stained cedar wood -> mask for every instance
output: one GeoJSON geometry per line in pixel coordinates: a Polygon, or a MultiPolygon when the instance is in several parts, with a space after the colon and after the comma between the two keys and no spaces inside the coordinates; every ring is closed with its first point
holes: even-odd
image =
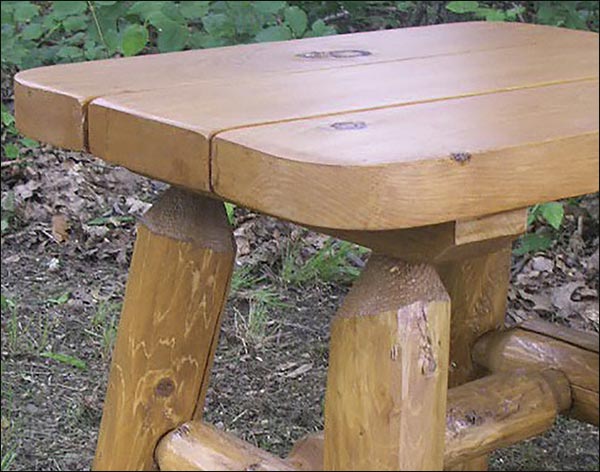
{"type": "Polygon", "coordinates": [[[423,104],[235,130],[219,134],[213,142],[212,159],[213,190],[221,197],[276,216],[308,225],[340,229],[381,230],[419,226],[504,211],[540,202],[596,191],[598,187],[598,81],[590,81],[423,104]],[[334,122],[365,123],[364,129],[338,131],[331,127],[334,122]],[[466,162],[458,162],[451,157],[455,153],[466,153],[470,156],[466,162]]]}
{"type": "Polygon", "coordinates": [[[530,44],[581,46],[590,40],[589,33],[561,30],[559,35],[554,28],[532,25],[488,23],[457,23],[453,24],[354,34],[275,43],[248,45],[197,51],[192,51],[45,67],[21,72],[15,78],[15,91],[17,123],[24,135],[62,147],[82,150],[86,145],[86,107],[91,100],[103,96],[142,90],[163,89],[187,83],[195,83],[213,79],[331,68],[472,51],[519,47],[530,44]],[[297,55],[313,51],[349,50],[368,50],[371,55],[348,58],[331,58],[305,59],[297,55]]]}
{"type": "MultiPolygon", "coordinates": [[[[265,165],[265,160],[278,143],[266,147],[257,139],[259,149],[250,148],[244,159],[238,159],[245,149],[237,141],[239,134],[228,134],[227,129],[363,109],[428,102],[434,100],[587,79],[598,76],[598,35],[546,28],[544,42],[527,27],[506,26],[505,34],[530,32],[536,46],[505,49],[449,54],[433,54],[442,49],[430,36],[430,49],[423,48],[404,61],[373,65],[355,62],[359,66],[293,74],[283,72],[262,75],[258,81],[250,72],[234,84],[216,80],[171,89],[119,95],[98,100],[91,106],[90,131],[91,150],[106,159],[152,177],[195,190],[215,192],[220,196],[254,208],[305,224],[342,229],[378,230],[432,224],[457,218],[467,218],[510,209],[540,200],[540,194],[521,194],[515,203],[507,199],[498,204],[471,205],[464,200],[455,215],[453,206],[442,211],[427,211],[415,219],[388,218],[380,190],[412,184],[411,178],[394,181],[387,169],[382,174],[378,158],[393,155],[400,160],[393,170],[406,174],[405,157],[378,145],[379,156],[369,156],[359,163],[325,162],[321,150],[313,154],[317,164],[327,164],[330,182],[312,182],[293,203],[291,210],[277,202],[275,211],[269,184],[256,193],[256,188],[241,188],[240,183],[248,185],[260,179],[259,172],[274,168],[283,173],[275,176],[277,184],[285,183],[293,176],[294,183],[312,179],[313,168],[306,157],[297,155],[311,148],[304,135],[306,121],[298,121],[301,137],[295,136],[299,149],[285,142],[291,155],[276,155],[265,165]],[[332,195],[348,209],[331,170],[345,173],[345,189],[357,184],[358,192],[353,198],[367,202],[357,220],[348,221],[346,215],[333,215],[333,220],[313,212],[310,205],[298,211],[307,199],[312,206],[320,205],[320,198],[330,199],[332,195]],[[216,135],[224,138],[210,150],[210,139],[216,135]],[[227,171],[237,167],[242,173],[229,175],[227,171]],[[215,162],[211,183],[211,153],[215,162]],[[318,187],[323,184],[328,187],[324,196],[318,187]],[[391,90],[380,84],[394,84],[391,90]],[[246,199],[244,193],[258,194],[246,199]],[[364,192],[373,189],[373,196],[364,192]],[[274,213],[283,207],[283,214],[274,213]]],[[[520,149],[522,145],[536,143],[530,139],[505,144],[514,154],[513,166],[520,166],[519,153],[525,154],[525,167],[530,167],[538,155],[554,145],[554,155],[567,149],[584,149],[584,160],[597,162],[597,151],[588,150],[597,142],[597,124],[578,137],[559,127],[545,137],[546,142],[520,149]]],[[[568,190],[559,182],[563,195],[550,194],[549,199],[586,192],[590,186],[597,188],[597,177],[581,165],[580,170],[588,176],[581,186],[573,185],[568,190]]],[[[521,127],[524,120],[531,121],[530,107],[535,112],[538,102],[526,100],[528,107],[522,112],[500,104],[506,114],[521,127]]],[[[557,102],[552,98],[553,107],[570,114],[578,124],[590,118],[589,110],[573,110],[570,100],[557,102]]],[[[476,147],[468,134],[451,152],[471,152],[476,147]]],[[[380,136],[370,128],[359,137],[363,149],[380,136]]],[[[350,146],[350,133],[343,132],[346,147],[340,151],[365,157],[350,146]]],[[[475,109],[460,117],[473,124],[478,121],[480,110],[475,109]]],[[[387,125],[378,128],[386,133],[397,134],[398,125],[389,119],[387,125]]],[[[455,31],[479,30],[480,40],[488,31],[478,23],[455,31]]],[[[413,129],[402,129],[403,146],[411,143],[413,129]]],[[[449,115],[454,114],[455,100],[437,110],[449,115]]],[[[597,83],[591,95],[578,101],[592,103],[597,94],[597,83]]],[[[281,127],[251,129],[264,137],[263,130],[279,132],[281,127]]],[[[431,147],[423,149],[423,157],[439,160],[439,155],[431,156],[431,147]]],[[[572,94],[591,89],[573,83],[572,94]]],[[[489,131],[471,128],[469,133],[489,135],[489,131]]],[[[439,193],[448,201],[448,187],[443,185],[439,193]]],[[[504,101],[506,94],[493,93],[497,102],[504,101]]],[[[17,91],[17,106],[26,102],[17,91]]],[[[338,120],[352,119],[352,115],[337,115],[338,120]]],[[[428,27],[432,34],[447,30],[428,27]]],[[[395,144],[386,135],[383,144],[395,144]]],[[[376,118],[383,116],[371,111],[369,116],[376,118]]],[[[546,118],[537,113],[537,123],[546,118]]],[[[428,169],[423,165],[415,174],[428,169]]],[[[432,181],[441,176],[433,172],[432,181]]],[[[419,112],[422,107],[408,107],[419,112]]],[[[487,110],[496,113],[494,105],[487,110]]],[[[397,196],[391,193],[388,200],[397,196]]]]}
{"type": "Polygon", "coordinates": [[[543,45],[515,50],[500,50],[368,65],[357,67],[254,78],[221,80],[174,88],[167,93],[161,90],[111,96],[93,101],[89,110],[89,136],[91,152],[111,162],[128,167],[134,171],[190,188],[208,190],[209,156],[208,143],[213,136],[228,129],[309,117],[444,99],[583,79],[597,76],[598,60],[590,60],[589,50],[564,47],[549,51],[543,45]]]}

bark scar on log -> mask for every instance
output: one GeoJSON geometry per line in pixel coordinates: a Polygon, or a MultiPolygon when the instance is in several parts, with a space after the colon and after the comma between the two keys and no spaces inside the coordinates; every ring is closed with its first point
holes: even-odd
{"type": "Polygon", "coordinates": [[[437,363],[430,333],[428,328],[429,326],[427,316],[427,312],[424,305],[421,303],[420,309],[416,317],[416,321],[420,336],[420,346],[419,361],[422,373],[426,376],[431,376],[437,371],[437,363]]]}

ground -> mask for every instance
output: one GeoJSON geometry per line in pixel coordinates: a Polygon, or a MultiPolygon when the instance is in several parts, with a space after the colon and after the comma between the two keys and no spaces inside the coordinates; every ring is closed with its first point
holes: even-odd
{"type": "MultiPolygon", "coordinates": [[[[165,187],[84,154],[65,152],[44,146],[23,153],[18,161],[2,161],[2,209],[7,226],[1,241],[2,260],[2,470],[84,470],[90,467],[101,415],[111,351],[135,234],[135,220],[165,187]]],[[[206,420],[276,453],[284,455],[296,439],[321,428],[330,320],[352,281],[368,257],[368,252],[295,226],[237,208],[233,216],[238,253],[232,291],[223,326],[206,407],[206,420]]],[[[567,205],[566,223],[549,251],[514,257],[507,320],[510,324],[534,315],[580,329],[598,331],[598,195],[591,195],[567,205]]],[[[560,418],[554,428],[543,436],[493,454],[493,470],[598,470],[598,428],[560,418]]]]}

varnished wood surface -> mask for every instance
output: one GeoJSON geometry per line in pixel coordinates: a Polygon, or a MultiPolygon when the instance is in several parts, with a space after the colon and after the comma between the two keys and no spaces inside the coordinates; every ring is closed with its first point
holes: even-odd
{"type": "MultiPolygon", "coordinates": [[[[451,298],[450,360],[449,381],[449,388],[458,386],[476,379],[483,374],[483,370],[472,362],[471,349],[478,338],[485,333],[503,328],[507,301],[507,295],[510,275],[511,243],[514,236],[502,239],[492,252],[487,253],[483,251],[478,254],[471,254],[466,257],[438,262],[435,267],[451,298]]],[[[455,462],[449,469],[456,471],[487,470],[487,455],[460,463],[455,462]]]]}
{"type": "Polygon", "coordinates": [[[541,201],[594,191],[598,186],[597,166],[598,156],[598,35],[533,25],[466,23],[144,57],[26,71],[17,77],[16,97],[17,121],[21,130],[32,137],[72,147],[89,147],[93,153],[137,172],[187,188],[208,192],[258,210],[307,225],[344,230],[388,230],[466,219],[509,210],[541,201]],[[570,155],[568,167],[562,156],[570,155]]]}
{"type": "MultiPolygon", "coordinates": [[[[568,328],[550,328],[542,330],[554,332],[551,336],[516,327],[503,332],[489,333],[481,337],[474,346],[473,355],[476,362],[494,372],[512,370],[520,368],[535,368],[539,369],[552,368],[562,371],[570,382],[573,396],[573,405],[569,414],[581,420],[598,425],[599,411],[599,356],[597,350],[590,350],[587,345],[589,340],[585,340],[580,347],[577,343],[577,332],[568,328]],[[558,330],[565,332],[561,335],[557,335],[558,330]]],[[[595,344],[599,344],[597,334],[595,344]]]]}
{"type": "MultiPolygon", "coordinates": [[[[533,372],[518,371],[492,375],[449,390],[445,432],[444,466],[448,468],[486,452],[508,446],[542,433],[551,427],[558,413],[569,408],[571,401],[569,382],[563,374],[557,371],[533,372]]],[[[324,470],[324,436],[322,432],[310,435],[298,441],[287,458],[283,460],[257,448],[233,436],[198,421],[191,421],[163,437],[157,449],[157,460],[162,470],[294,470],[317,471],[324,470]]]]}
{"type": "Polygon", "coordinates": [[[564,30],[557,36],[554,29],[517,24],[507,26],[496,23],[473,23],[468,25],[455,23],[424,28],[413,28],[334,36],[296,41],[259,44],[98,61],[80,64],[57,65],[25,71],[18,74],[15,83],[17,122],[23,133],[55,145],[75,149],[83,149],[86,145],[87,105],[97,97],[148,90],[163,89],[166,93],[171,88],[179,85],[226,79],[269,74],[286,74],[311,70],[336,68],[399,60],[407,60],[456,54],[540,45],[550,47],[577,47],[589,40],[585,33],[564,30]],[[370,54],[348,54],[348,51],[365,51],[370,54]]]}
{"type": "Polygon", "coordinates": [[[113,358],[93,470],[154,470],[154,448],[161,437],[178,425],[201,415],[220,324],[220,318],[228,288],[235,252],[232,235],[222,204],[217,201],[171,188],[146,215],[139,226],[113,358]]]}
{"type": "Polygon", "coordinates": [[[453,261],[458,261],[496,252],[505,248],[515,239],[526,231],[527,217],[527,209],[520,209],[479,218],[396,230],[374,231],[333,230],[327,228],[311,227],[311,229],[368,247],[375,252],[413,263],[428,263],[439,265],[453,261]]]}
{"type": "MultiPolygon", "coordinates": [[[[147,174],[156,174],[165,166],[163,148],[171,148],[179,161],[199,164],[199,155],[204,161],[200,167],[207,169],[209,157],[209,142],[213,136],[231,129],[325,115],[329,116],[341,113],[489,93],[523,87],[531,87],[595,77],[597,65],[588,60],[588,50],[559,49],[544,55],[545,47],[534,46],[520,50],[505,49],[470,53],[460,61],[461,67],[457,67],[457,56],[453,55],[415,60],[380,63],[355,67],[307,72],[286,76],[284,81],[280,75],[231,79],[174,88],[168,94],[162,90],[109,96],[93,101],[89,108],[89,144],[91,152],[108,160],[147,174]],[[138,160],[155,167],[151,169],[134,167],[138,160]],[[184,132],[187,140],[179,139],[184,132]]],[[[198,182],[174,182],[192,187],[198,182]]],[[[371,132],[367,131],[360,134],[372,139],[371,132]]],[[[318,163],[321,157],[316,152],[313,157],[318,163]]],[[[367,162],[377,162],[373,155],[367,162]]]]}
{"type": "Polygon", "coordinates": [[[307,225],[350,230],[383,230],[427,225],[515,209],[534,203],[598,190],[598,80],[442,101],[246,128],[220,133],[212,142],[212,186],[217,194],[250,207],[307,225]],[[335,129],[337,125],[359,129],[335,129]]]}
{"type": "Polygon", "coordinates": [[[410,265],[395,259],[375,255],[371,257],[363,273],[345,299],[332,325],[325,409],[324,470],[440,470],[443,464],[450,314],[449,298],[433,269],[426,265],[410,265]]]}
{"type": "Polygon", "coordinates": [[[164,437],[157,446],[156,453],[156,459],[161,471],[289,471],[298,470],[294,466],[279,458],[231,435],[199,421],[193,421],[184,424],[164,437]]]}

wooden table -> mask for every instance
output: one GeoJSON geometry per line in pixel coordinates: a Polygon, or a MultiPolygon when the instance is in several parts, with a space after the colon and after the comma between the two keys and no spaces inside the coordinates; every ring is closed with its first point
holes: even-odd
{"type": "Polygon", "coordinates": [[[361,470],[475,470],[485,468],[485,453],[546,430],[561,411],[598,424],[598,337],[537,323],[502,331],[509,275],[511,241],[525,230],[527,205],[598,191],[599,79],[598,34],[514,23],[459,23],[53,66],[20,72],[15,79],[16,120],[22,134],[60,147],[88,151],[108,161],[173,185],[140,222],[112,366],[94,469],[151,470],[155,459],[162,470],[361,470]],[[333,321],[324,433],[299,442],[287,459],[276,458],[200,421],[235,253],[234,242],[221,199],[371,247],[375,252],[333,321]]]}

